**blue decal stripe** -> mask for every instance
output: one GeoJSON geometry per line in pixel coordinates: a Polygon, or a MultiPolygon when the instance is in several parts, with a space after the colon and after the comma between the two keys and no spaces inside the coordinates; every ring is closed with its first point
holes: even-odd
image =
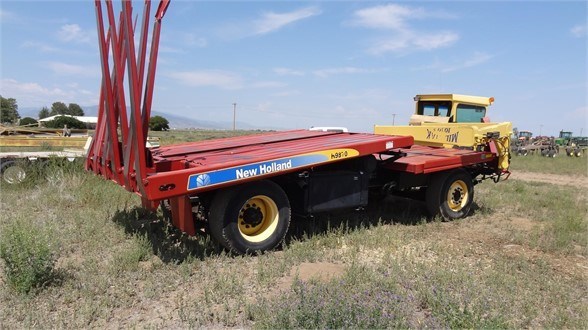
{"type": "Polygon", "coordinates": [[[251,164],[225,169],[198,174],[191,175],[188,180],[188,190],[192,190],[206,186],[210,186],[267,174],[295,168],[302,167],[327,161],[328,157],[323,154],[312,154],[285,158],[251,164]]]}

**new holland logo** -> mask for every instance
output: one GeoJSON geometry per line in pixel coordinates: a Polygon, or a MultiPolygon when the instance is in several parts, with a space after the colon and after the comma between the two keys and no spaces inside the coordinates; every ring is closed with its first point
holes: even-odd
{"type": "Polygon", "coordinates": [[[203,187],[208,185],[211,183],[211,179],[209,175],[207,174],[201,174],[197,176],[196,181],[196,186],[199,187],[203,187]]]}

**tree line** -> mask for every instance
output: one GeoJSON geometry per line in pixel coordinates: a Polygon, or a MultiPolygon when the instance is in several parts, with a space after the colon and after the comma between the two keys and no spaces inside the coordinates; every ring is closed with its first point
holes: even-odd
{"type": "MultiPolygon", "coordinates": [[[[85,116],[82,107],[75,103],[70,103],[67,105],[62,102],[54,102],[50,109],[46,107],[42,107],[38,114],[38,118],[42,119],[56,115],[85,116]]],[[[0,95],[0,101],[1,105],[0,114],[0,123],[7,124],[14,124],[18,123],[21,117],[18,111],[18,104],[16,99],[12,98],[5,98],[0,95]]],[[[30,118],[31,117],[26,117],[22,119],[30,118]]]]}
{"type": "MultiPolygon", "coordinates": [[[[5,98],[0,95],[1,106],[0,113],[0,124],[11,124],[28,125],[37,123],[36,119],[29,117],[25,117],[21,119],[18,109],[18,104],[16,98],[5,98]]],[[[50,109],[46,106],[42,107],[38,114],[38,118],[41,119],[57,115],[84,116],[84,111],[78,104],[72,103],[66,104],[58,101],[53,103],[50,109]]],[[[46,123],[46,126],[52,128],[60,128],[66,125],[71,128],[86,128],[84,123],[74,118],[68,117],[59,117],[51,121],[46,123]]],[[[169,130],[169,122],[163,116],[152,116],[149,125],[151,130],[155,130],[160,131],[165,130],[169,130]]]]}

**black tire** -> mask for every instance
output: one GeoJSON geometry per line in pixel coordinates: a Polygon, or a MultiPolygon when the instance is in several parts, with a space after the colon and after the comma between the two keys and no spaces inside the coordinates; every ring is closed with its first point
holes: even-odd
{"type": "Polygon", "coordinates": [[[465,171],[461,170],[439,173],[433,176],[426,193],[426,202],[427,208],[432,217],[439,215],[445,220],[452,220],[462,218],[468,215],[472,205],[474,194],[474,190],[473,181],[471,175],[465,171]]]}
{"type": "Polygon", "coordinates": [[[2,180],[6,183],[11,184],[15,184],[22,183],[26,178],[26,172],[24,168],[14,160],[2,160],[0,163],[0,172],[2,180]]]}
{"type": "Polygon", "coordinates": [[[219,191],[213,199],[209,214],[209,224],[211,236],[222,245],[228,249],[239,254],[258,253],[274,249],[283,241],[289,227],[291,217],[290,204],[286,194],[278,185],[271,181],[264,180],[219,191]]]}

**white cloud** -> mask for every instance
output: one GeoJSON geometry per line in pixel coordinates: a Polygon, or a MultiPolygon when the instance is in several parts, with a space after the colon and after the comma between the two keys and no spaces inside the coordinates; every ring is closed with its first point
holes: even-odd
{"type": "Polygon", "coordinates": [[[286,13],[276,13],[272,12],[264,13],[261,19],[256,20],[254,23],[254,30],[255,34],[266,34],[277,30],[289,24],[291,24],[297,21],[321,14],[321,12],[318,8],[314,7],[307,7],[294,11],[286,13]]]}
{"type": "Polygon", "coordinates": [[[78,24],[66,24],[62,26],[58,32],[58,36],[61,41],[67,42],[86,43],[90,43],[91,39],[90,34],[82,29],[78,24]]]}
{"type": "Polygon", "coordinates": [[[60,51],[60,49],[56,47],[40,42],[32,41],[26,41],[21,44],[21,47],[26,48],[33,48],[38,50],[42,52],[56,52],[60,51]]]}
{"type": "Polygon", "coordinates": [[[354,18],[352,25],[373,29],[382,30],[386,31],[386,36],[377,38],[368,49],[368,53],[379,55],[391,52],[409,51],[412,50],[427,51],[439,48],[450,46],[459,40],[459,34],[452,31],[442,31],[438,32],[420,31],[413,27],[409,22],[410,20],[426,18],[430,17],[444,19],[455,17],[449,14],[441,12],[433,12],[427,11],[422,8],[416,8],[394,4],[385,5],[367,8],[359,10],[354,13],[354,18]]]}
{"type": "Polygon", "coordinates": [[[484,63],[492,59],[495,55],[485,54],[487,53],[476,52],[472,57],[455,65],[446,67],[441,70],[443,72],[450,72],[473,67],[484,63]]]}
{"type": "Polygon", "coordinates": [[[56,74],[61,75],[70,75],[88,77],[101,77],[101,71],[99,67],[95,66],[87,66],[75,65],[66,63],[58,62],[48,62],[46,66],[56,74]]]}
{"type": "Polygon", "coordinates": [[[477,66],[487,62],[496,56],[482,52],[475,52],[471,57],[457,61],[451,64],[443,63],[437,60],[433,64],[420,67],[415,69],[419,71],[428,70],[434,70],[445,73],[450,72],[457,71],[477,66]]]}
{"type": "Polygon", "coordinates": [[[585,24],[578,24],[570,29],[570,33],[575,37],[580,38],[585,37],[587,34],[587,28],[585,24]]]}
{"type": "Polygon", "coordinates": [[[339,68],[330,68],[317,70],[313,71],[313,74],[319,77],[324,78],[325,78],[332,75],[339,74],[349,74],[368,73],[372,73],[376,70],[358,68],[354,67],[341,67],[339,68]]]}
{"type": "Polygon", "coordinates": [[[40,107],[48,105],[56,101],[61,101],[67,103],[90,104],[98,104],[97,92],[93,93],[83,89],[76,85],[68,85],[66,90],[56,87],[46,87],[34,82],[22,82],[12,79],[2,79],[0,82],[0,88],[4,96],[16,98],[20,107],[40,107]]]}
{"type": "Polygon", "coordinates": [[[304,76],[305,74],[305,72],[297,70],[286,68],[275,68],[274,67],[273,72],[279,75],[290,76],[304,76]]]}
{"type": "Polygon", "coordinates": [[[388,4],[390,5],[385,5],[362,9],[355,12],[354,16],[355,16],[354,24],[360,26],[378,29],[393,29],[398,30],[407,28],[406,20],[413,18],[418,18],[423,17],[425,13],[423,9],[419,8],[412,8],[395,4],[388,4]]]}
{"type": "Polygon", "coordinates": [[[449,46],[455,43],[459,39],[459,35],[453,32],[447,31],[444,32],[428,34],[416,35],[412,43],[415,46],[419,49],[426,50],[430,50],[449,46]]]}
{"type": "Polygon", "coordinates": [[[189,86],[198,87],[206,86],[232,90],[233,89],[241,89],[243,86],[243,78],[239,75],[230,72],[217,70],[203,70],[199,71],[195,71],[173,72],[169,73],[168,76],[179,81],[184,84],[189,86]]]}

